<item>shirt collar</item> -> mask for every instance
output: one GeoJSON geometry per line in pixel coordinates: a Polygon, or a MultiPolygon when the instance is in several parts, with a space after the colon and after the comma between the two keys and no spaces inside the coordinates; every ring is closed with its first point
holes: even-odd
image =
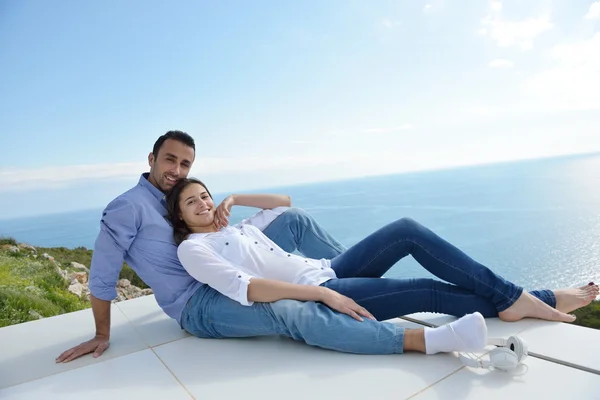
{"type": "Polygon", "coordinates": [[[154,197],[166,206],[166,195],[152,184],[148,181],[149,173],[143,173],[140,178],[138,184],[150,191],[154,197]]]}
{"type": "Polygon", "coordinates": [[[189,239],[197,238],[200,239],[205,237],[211,235],[219,233],[224,234],[229,233],[231,226],[226,227],[222,228],[217,232],[195,233],[190,233],[188,236],[189,239]]]}
{"type": "Polygon", "coordinates": [[[205,237],[209,235],[211,233],[192,233],[188,235],[188,239],[192,239],[196,238],[200,239],[205,237]]]}

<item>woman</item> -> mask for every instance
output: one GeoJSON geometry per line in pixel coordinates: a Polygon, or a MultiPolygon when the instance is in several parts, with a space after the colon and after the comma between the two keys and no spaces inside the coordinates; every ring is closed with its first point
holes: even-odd
{"type": "Polygon", "coordinates": [[[287,253],[265,236],[255,225],[262,225],[291,203],[289,197],[276,195],[247,195],[243,205],[264,208],[261,212],[237,225],[224,227],[233,202],[229,198],[216,208],[208,189],[202,182],[194,179],[183,179],[176,185],[167,197],[169,219],[174,228],[174,239],[179,246],[178,255],[185,269],[194,277],[240,305],[247,307],[257,303],[272,303],[284,299],[307,301],[320,301],[336,311],[349,315],[358,321],[363,321],[363,317],[376,320],[384,320],[416,312],[436,312],[459,316],[478,312],[485,317],[497,317],[506,321],[515,321],[527,317],[556,321],[571,322],[576,318],[568,313],[591,302],[598,294],[598,286],[592,284],[578,289],[544,290],[527,293],[520,287],[500,277],[424,227],[409,219],[400,219],[380,229],[332,260],[316,260],[287,253]],[[428,271],[451,284],[430,279],[380,279],[395,263],[410,253],[428,271]]]}

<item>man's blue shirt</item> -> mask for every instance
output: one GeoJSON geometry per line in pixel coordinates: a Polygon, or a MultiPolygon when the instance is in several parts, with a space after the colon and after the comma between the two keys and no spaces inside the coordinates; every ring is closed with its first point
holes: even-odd
{"type": "Polygon", "coordinates": [[[148,172],[140,177],[138,184],[109,203],[103,212],[100,232],[96,240],[90,268],[89,288],[92,295],[102,300],[111,301],[117,296],[116,286],[124,260],[152,290],[159,305],[167,315],[179,322],[182,311],[188,300],[202,284],[189,275],[178,260],[177,247],[173,239],[173,230],[165,217],[167,213],[164,194],[147,180],[148,172]]]}

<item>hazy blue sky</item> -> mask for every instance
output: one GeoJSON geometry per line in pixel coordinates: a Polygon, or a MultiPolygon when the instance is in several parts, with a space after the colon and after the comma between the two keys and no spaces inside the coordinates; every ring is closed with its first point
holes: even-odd
{"type": "Polygon", "coordinates": [[[368,175],[600,150],[600,1],[583,0],[479,1],[211,1],[30,1],[0,1],[0,218],[86,208],[97,208],[137,182],[138,175],[147,169],[146,157],[157,137],[171,128],[187,131],[197,140],[197,159],[191,174],[205,179],[214,193],[368,175]]]}

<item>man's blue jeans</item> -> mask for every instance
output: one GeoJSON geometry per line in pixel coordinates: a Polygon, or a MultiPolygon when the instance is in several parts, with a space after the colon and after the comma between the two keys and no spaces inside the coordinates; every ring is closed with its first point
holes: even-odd
{"type": "Polygon", "coordinates": [[[346,251],[346,248],[317,223],[311,215],[302,209],[291,208],[277,218],[263,230],[263,233],[285,251],[291,253],[297,250],[306,257],[316,259],[332,259],[346,251]]]}
{"type": "MultiPolygon", "coordinates": [[[[391,323],[366,320],[360,322],[347,315],[339,313],[318,302],[304,302],[293,300],[282,300],[271,303],[255,303],[251,306],[243,306],[206,285],[202,285],[194,294],[182,312],[181,323],[184,329],[193,335],[202,338],[217,338],[248,337],[268,335],[284,335],[311,345],[343,352],[362,354],[390,354],[403,352],[404,336],[404,329],[391,323]]],[[[299,209],[291,208],[276,219],[263,231],[268,237],[289,253],[297,250],[305,256],[318,259],[323,258],[333,258],[345,251],[344,246],[336,240],[307,213],[299,209]]]]}
{"type": "MultiPolygon", "coordinates": [[[[364,306],[380,320],[420,311],[437,311],[459,316],[472,311],[479,311],[486,315],[494,315],[514,302],[522,289],[502,279],[426,229],[406,218],[390,224],[371,235],[347,251],[308,214],[300,210],[291,209],[272,222],[263,232],[289,253],[296,250],[310,258],[333,258],[332,265],[341,278],[329,281],[323,284],[350,297],[364,306]],[[427,279],[395,280],[380,278],[395,262],[410,253],[433,272],[439,273],[441,278],[465,287],[461,288],[427,279]]],[[[320,303],[283,300],[271,303],[256,303],[250,307],[239,304],[204,284],[192,297],[183,311],[181,322],[184,329],[196,336],[206,338],[245,337],[280,334],[320,347],[344,352],[365,354],[403,353],[404,329],[391,323],[367,320],[360,322],[344,314],[339,313],[320,303]]],[[[554,297],[544,291],[537,293],[539,297],[554,297]]]]}

